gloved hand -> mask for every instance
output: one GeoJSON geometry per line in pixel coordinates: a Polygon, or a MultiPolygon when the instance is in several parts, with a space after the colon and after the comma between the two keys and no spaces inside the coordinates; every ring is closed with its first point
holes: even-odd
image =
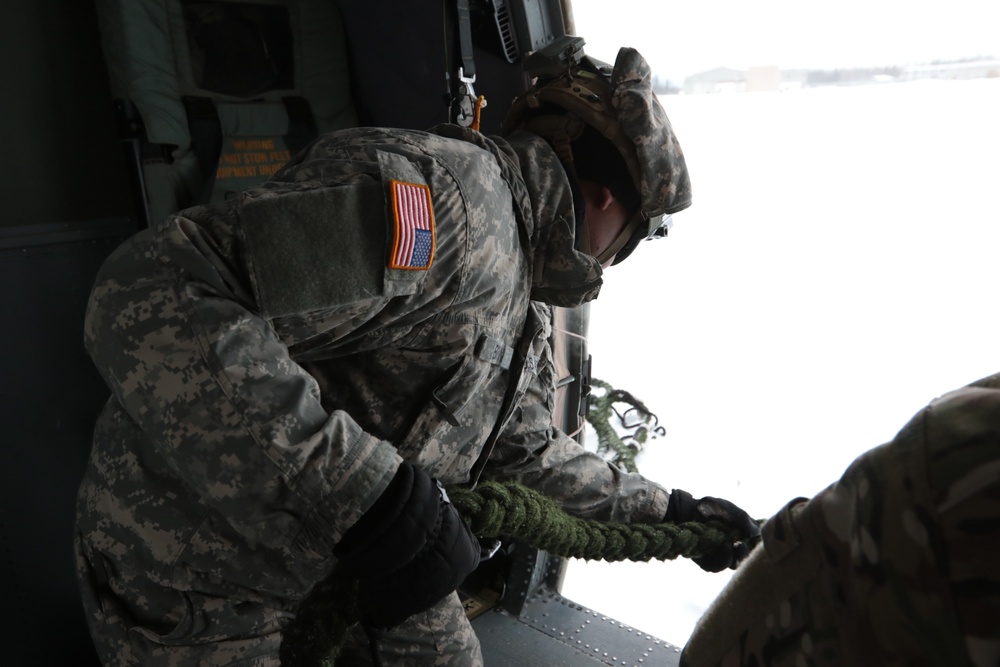
{"type": "Polygon", "coordinates": [[[355,525],[349,529],[334,551],[341,564],[359,578],[360,603],[364,614],[363,621],[369,628],[386,629],[399,624],[408,617],[431,607],[455,589],[480,563],[481,546],[438,483],[421,470],[404,462],[385,491],[355,525]]]}
{"type": "Polygon", "coordinates": [[[675,488],[670,495],[665,521],[680,523],[691,521],[704,521],[715,520],[738,533],[737,541],[722,544],[718,549],[700,558],[693,559],[702,569],[711,572],[719,572],[725,569],[735,569],[760,540],[761,530],[759,524],[744,511],[730,501],[712,497],[704,497],[695,501],[691,493],[675,488]]]}

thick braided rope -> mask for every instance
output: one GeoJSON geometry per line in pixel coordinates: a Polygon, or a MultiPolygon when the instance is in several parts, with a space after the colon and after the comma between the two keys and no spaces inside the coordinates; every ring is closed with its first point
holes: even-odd
{"type": "Polygon", "coordinates": [[[699,558],[714,550],[731,537],[721,527],[695,522],[680,524],[624,524],[581,519],[568,515],[551,499],[520,484],[485,482],[474,490],[456,489],[449,491],[450,498],[476,535],[487,537],[510,536],[521,542],[559,556],[592,560],[621,561],[669,560],[678,557],[699,558]]]}
{"type": "MultiPolygon", "coordinates": [[[[679,556],[698,558],[712,551],[733,536],[716,526],[694,522],[679,524],[622,524],[580,519],[569,515],[551,499],[520,484],[484,482],[474,490],[459,488],[449,489],[449,497],[475,534],[482,537],[510,536],[520,542],[558,556],[593,560],[622,561],[670,560],[679,556]]],[[[285,631],[281,649],[281,664],[293,667],[332,667],[351,625],[360,619],[357,606],[356,581],[335,570],[326,580],[318,584],[297,610],[295,622],[285,631]]]]}

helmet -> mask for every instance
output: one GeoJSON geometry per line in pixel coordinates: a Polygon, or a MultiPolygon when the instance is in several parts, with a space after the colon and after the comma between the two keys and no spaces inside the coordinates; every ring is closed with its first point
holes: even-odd
{"type": "Polygon", "coordinates": [[[564,36],[531,56],[524,65],[537,82],[515,100],[501,127],[504,135],[521,128],[544,137],[554,148],[569,172],[573,173],[572,142],[580,137],[587,124],[595,129],[615,146],[623,158],[640,199],[639,209],[614,246],[617,264],[629,255],[641,239],[663,237],[670,226],[670,215],[691,205],[691,185],[683,153],[664,110],[652,90],[651,71],[645,60],[634,48],[620,48],[614,67],[582,54],[583,38],[564,36]]]}

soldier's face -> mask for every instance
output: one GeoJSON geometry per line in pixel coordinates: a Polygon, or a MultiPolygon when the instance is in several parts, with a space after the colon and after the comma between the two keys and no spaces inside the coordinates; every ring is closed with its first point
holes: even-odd
{"type": "Polygon", "coordinates": [[[601,259],[601,266],[606,269],[614,261],[615,255],[605,258],[601,257],[602,253],[612,246],[631,218],[624,206],[613,196],[608,188],[590,181],[581,180],[580,184],[585,204],[585,223],[588,229],[589,247],[579,249],[601,259]]]}

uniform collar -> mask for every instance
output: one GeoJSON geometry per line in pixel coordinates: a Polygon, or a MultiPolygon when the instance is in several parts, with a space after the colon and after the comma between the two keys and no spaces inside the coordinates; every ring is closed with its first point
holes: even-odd
{"type": "Polygon", "coordinates": [[[575,245],[577,223],[583,216],[582,194],[574,192],[574,186],[551,146],[540,136],[519,130],[503,138],[485,136],[469,129],[450,124],[432,128],[434,133],[475,143],[495,156],[503,177],[512,192],[514,211],[523,234],[522,239],[531,258],[532,276],[531,299],[562,307],[574,307],[595,299],[603,282],[603,270],[595,258],[576,250],[575,245]]]}
{"type": "Polygon", "coordinates": [[[557,306],[574,307],[596,298],[603,281],[603,270],[595,258],[577,250],[575,246],[577,225],[583,221],[582,193],[575,188],[553,149],[541,138],[528,132],[514,132],[506,140],[517,160],[520,181],[525,185],[521,206],[527,209],[522,217],[531,223],[529,234],[533,265],[532,298],[557,306]]]}

